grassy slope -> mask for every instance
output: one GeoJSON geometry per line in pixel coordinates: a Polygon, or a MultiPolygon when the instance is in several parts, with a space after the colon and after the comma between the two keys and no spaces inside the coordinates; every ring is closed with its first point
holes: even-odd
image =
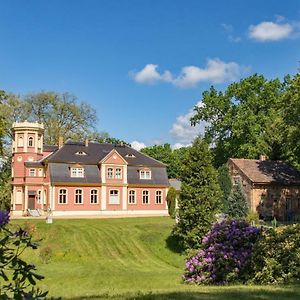
{"type": "Polygon", "coordinates": [[[107,298],[124,299],[214,299],[300,299],[300,288],[295,286],[289,287],[197,287],[182,284],[180,279],[184,263],[184,257],[170,250],[165,243],[172,226],[172,222],[169,218],[157,217],[155,218],[101,219],[55,220],[52,225],[48,225],[43,221],[29,221],[36,225],[35,238],[41,240],[39,250],[26,252],[27,260],[34,263],[38,266],[38,271],[47,277],[40,285],[44,290],[49,290],[51,296],[73,299],[103,299],[107,298]],[[49,263],[44,261],[39,254],[49,248],[53,251],[49,263]]]}

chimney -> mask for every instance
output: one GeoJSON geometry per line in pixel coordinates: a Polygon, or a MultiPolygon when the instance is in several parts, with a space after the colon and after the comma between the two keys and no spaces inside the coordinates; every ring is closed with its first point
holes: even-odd
{"type": "Polygon", "coordinates": [[[88,139],[85,139],[85,147],[88,147],[89,141],[88,139]]]}
{"type": "Polygon", "coordinates": [[[58,144],[59,150],[64,144],[63,137],[61,136],[59,136],[59,139],[58,144]]]}
{"type": "Polygon", "coordinates": [[[263,154],[261,154],[259,158],[260,161],[264,161],[267,160],[267,156],[263,154]]]}

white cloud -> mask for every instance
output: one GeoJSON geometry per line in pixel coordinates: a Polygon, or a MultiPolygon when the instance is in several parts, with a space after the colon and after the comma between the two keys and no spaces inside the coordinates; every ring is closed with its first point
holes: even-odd
{"type": "Polygon", "coordinates": [[[142,142],[134,141],[132,142],[131,143],[131,147],[136,150],[140,151],[141,149],[146,147],[146,145],[142,142]]]}
{"type": "Polygon", "coordinates": [[[170,72],[168,71],[166,71],[162,74],[161,74],[157,71],[158,65],[152,64],[147,64],[143,69],[138,72],[133,74],[133,78],[136,82],[143,83],[152,84],[158,81],[164,81],[169,82],[167,81],[172,81],[172,76],[170,72]]]}
{"type": "MultiPolygon", "coordinates": [[[[174,149],[175,147],[179,148],[183,146],[187,146],[191,144],[191,143],[199,134],[203,134],[204,132],[205,126],[205,122],[200,122],[202,123],[195,125],[197,126],[191,126],[191,122],[190,121],[191,117],[193,117],[195,113],[193,109],[190,109],[188,113],[187,114],[178,116],[170,131],[171,134],[176,141],[176,142],[173,147],[174,149]]],[[[203,102],[199,101],[196,105],[201,107],[202,103],[203,102]]]]}
{"type": "Polygon", "coordinates": [[[278,41],[289,37],[293,34],[294,30],[295,29],[293,25],[288,23],[280,23],[268,22],[264,21],[256,25],[251,25],[249,28],[249,36],[253,39],[261,42],[270,41],[278,41]]]}
{"type": "Polygon", "coordinates": [[[170,147],[173,147],[171,148],[175,150],[176,149],[182,148],[183,147],[187,147],[193,145],[191,143],[189,144],[176,143],[170,147]]]}
{"type": "Polygon", "coordinates": [[[142,70],[131,74],[134,80],[139,83],[145,83],[168,82],[176,86],[185,88],[190,87],[194,87],[200,82],[205,82],[220,83],[228,81],[233,81],[239,78],[244,72],[247,69],[235,62],[230,62],[226,63],[217,58],[214,59],[208,59],[207,64],[204,68],[202,68],[195,66],[187,66],[183,67],[179,75],[175,78],[168,70],[161,73],[157,72],[158,65],[151,64],[147,64],[142,70]]]}

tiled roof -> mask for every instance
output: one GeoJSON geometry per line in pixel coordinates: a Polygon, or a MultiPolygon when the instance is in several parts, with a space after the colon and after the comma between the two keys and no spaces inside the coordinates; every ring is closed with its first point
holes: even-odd
{"type": "Polygon", "coordinates": [[[293,167],[289,164],[283,161],[260,160],[248,159],[240,159],[230,158],[229,160],[247,177],[254,183],[269,184],[298,185],[300,185],[300,172],[293,167]]]}
{"type": "Polygon", "coordinates": [[[58,146],[56,145],[44,145],[43,148],[44,151],[47,152],[53,152],[57,150],[58,148],[58,146]]]}
{"type": "Polygon", "coordinates": [[[142,165],[157,167],[165,167],[164,164],[146,155],[139,152],[134,149],[127,146],[116,145],[105,143],[98,143],[90,142],[86,147],[84,143],[68,141],[64,145],[63,147],[59,149],[48,157],[46,161],[50,162],[61,163],[70,163],[93,164],[97,164],[109,153],[114,149],[127,161],[128,165],[133,165],[137,166],[142,165]],[[78,152],[83,152],[87,155],[77,155],[78,152]]]}

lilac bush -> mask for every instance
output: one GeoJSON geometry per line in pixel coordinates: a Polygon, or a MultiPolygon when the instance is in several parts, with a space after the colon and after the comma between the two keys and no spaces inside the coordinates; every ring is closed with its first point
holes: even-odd
{"type": "Polygon", "coordinates": [[[203,238],[201,250],[195,255],[189,258],[186,262],[186,267],[183,279],[186,283],[203,284],[225,284],[239,281],[241,282],[246,281],[249,273],[249,267],[251,254],[254,246],[258,238],[261,234],[261,228],[250,226],[247,222],[240,220],[227,220],[214,224],[208,235],[203,238]]]}

